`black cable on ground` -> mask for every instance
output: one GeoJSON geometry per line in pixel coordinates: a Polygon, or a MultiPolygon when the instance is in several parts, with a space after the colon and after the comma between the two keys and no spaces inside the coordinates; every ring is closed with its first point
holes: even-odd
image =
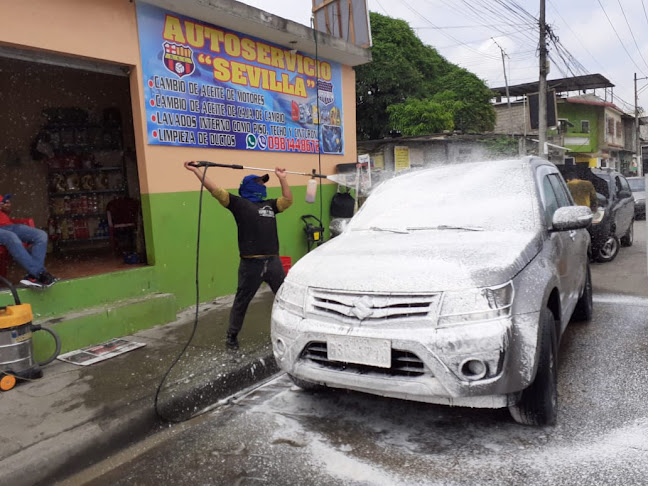
{"type": "Polygon", "coordinates": [[[169,374],[174,367],[186,351],[194,336],[197,329],[198,323],[200,298],[199,283],[200,240],[201,232],[202,202],[204,185],[207,170],[207,166],[205,166],[202,178],[199,198],[198,221],[197,235],[196,252],[195,281],[196,304],[195,305],[195,315],[193,327],[190,337],[181,351],[165,373],[158,387],[155,395],[154,406],[157,417],[166,422],[179,423],[184,420],[164,416],[159,409],[158,402],[160,392],[169,374]]]}

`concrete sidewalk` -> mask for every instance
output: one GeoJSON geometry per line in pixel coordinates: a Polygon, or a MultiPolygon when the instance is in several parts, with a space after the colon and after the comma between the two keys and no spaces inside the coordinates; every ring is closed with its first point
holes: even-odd
{"type": "MultiPolygon", "coordinates": [[[[57,360],[44,368],[44,378],[35,381],[19,383],[14,389],[0,394],[0,485],[15,486],[53,483],[168,425],[157,417],[154,408],[154,397],[160,381],[188,340],[194,325],[195,308],[190,308],[179,315],[175,322],[139,332],[126,338],[146,346],[96,364],[82,367],[57,360]]],[[[264,285],[250,305],[243,330],[239,336],[241,347],[240,351],[228,351],[223,344],[233,295],[200,306],[198,329],[186,352],[168,376],[159,398],[159,408],[163,416],[177,420],[187,418],[208,406],[278,372],[270,345],[270,314],[274,294],[264,285]]]]}

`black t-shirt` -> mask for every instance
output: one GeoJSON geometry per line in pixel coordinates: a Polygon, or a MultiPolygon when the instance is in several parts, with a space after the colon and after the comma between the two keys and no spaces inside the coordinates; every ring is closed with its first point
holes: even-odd
{"type": "Polygon", "coordinates": [[[231,211],[236,221],[238,229],[238,243],[240,256],[279,255],[279,243],[276,222],[276,215],[279,211],[276,198],[259,202],[253,202],[230,193],[227,209],[231,211]]]}

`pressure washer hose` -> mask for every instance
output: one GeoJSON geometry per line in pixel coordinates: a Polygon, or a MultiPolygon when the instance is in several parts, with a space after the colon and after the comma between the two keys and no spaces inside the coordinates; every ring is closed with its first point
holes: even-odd
{"type": "Polygon", "coordinates": [[[38,331],[42,330],[47,332],[51,335],[54,340],[55,344],[55,350],[53,354],[47,359],[36,363],[41,367],[50,363],[56,359],[60,353],[61,349],[61,342],[59,337],[56,332],[48,327],[40,325],[36,325],[32,324],[31,328],[32,332],[38,331]]]}
{"type": "Polygon", "coordinates": [[[199,320],[199,307],[200,303],[199,280],[200,247],[201,231],[201,224],[204,186],[208,165],[203,165],[204,169],[201,181],[201,186],[199,195],[198,222],[196,248],[195,281],[195,293],[196,297],[194,321],[192,331],[190,336],[183,348],[172,363],[165,373],[157,388],[154,400],[154,410],[158,418],[166,422],[175,423],[183,422],[183,420],[163,415],[159,408],[159,397],[162,387],[171,371],[178,362],[185,352],[193,339],[196,332],[199,320]]]}

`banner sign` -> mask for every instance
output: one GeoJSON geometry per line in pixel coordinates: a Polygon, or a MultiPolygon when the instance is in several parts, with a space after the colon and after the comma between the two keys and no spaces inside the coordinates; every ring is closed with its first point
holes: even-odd
{"type": "Polygon", "coordinates": [[[137,16],[145,90],[148,144],[281,152],[319,153],[344,154],[342,118],[342,78],[340,64],[323,60],[243,34],[238,33],[138,2],[137,16]]]}

